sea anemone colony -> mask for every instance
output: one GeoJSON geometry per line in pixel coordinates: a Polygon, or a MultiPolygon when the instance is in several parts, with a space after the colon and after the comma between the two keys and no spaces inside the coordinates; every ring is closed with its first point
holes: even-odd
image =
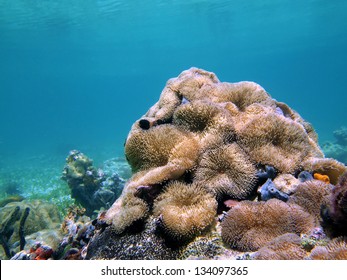
{"type": "Polygon", "coordinates": [[[158,234],[180,246],[182,240],[187,241],[221,228],[221,238],[227,247],[243,251],[260,249],[268,243],[267,252],[292,246],[294,254],[287,258],[296,258],[303,255],[301,249],[297,249],[297,236],[281,237],[286,234],[308,234],[321,223],[320,210],[322,205],[329,205],[330,218],[336,221],[345,221],[345,181],[340,181],[339,187],[333,189],[340,175],[347,171],[345,165],[331,158],[325,158],[318,144],[318,138],[312,126],[287,105],[274,99],[258,84],[251,82],[228,83],[220,81],[214,73],[196,68],[192,68],[168,81],[157,102],[139,119],[133,124],[125,143],[125,154],[134,174],[126,184],[121,195],[106,213],[103,218],[117,234],[131,234],[131,229],[154,221],[158,234]],[[263,195],[257,196],[264,182],[263,195]],[[222,218],[221,213],[228,210],[226,206],[231,208],[222,218]]]}

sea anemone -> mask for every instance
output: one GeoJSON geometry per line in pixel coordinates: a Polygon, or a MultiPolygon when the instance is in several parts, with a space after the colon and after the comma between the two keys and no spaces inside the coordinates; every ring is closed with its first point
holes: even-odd
{"type": "Polygon", "coordinates": [[[315,152],[311,150],[315,148],[311,146],[306,131],[302,125],[292,120],[278,114],[272,113],[268,113],[268,114],[256,116],[241,129],[237,131],[238,137],[238,141],[242,147],[250,156],[253,161],[266,165],[272,165],[278,170],[283,173],[292,173],[297,170],[303,160],[310,154],[315,152]]]}
{"type": "Polygon", "coordinates": [[[290,196],[288,203],[294,203],[300,206],[304,209],[315,218],[317,226],[320,224],[321,218],[320,214],[321,212],[321,208],[326,206],[329,201],[329,196],[332,190],[332,185],[323,182],[318,180],[312,180],[299,184],[297,187],[294,194],[290,196]]]}
{"type": "Polygon", "coordinates": [[[347,171],[339,179],[338,183],[333,189],[331,194],[329,198],[329,202],[328,206],[323,209],[322,214],[324,222],[324,225],[333,237],[334,236],[347,235],[347,171]]]}
{"type": "Polygon", "coordinates": [[[313,173],[318,173],[322,175],[326,175],[330,178],[330,183],[334,185],[338,182],[338,178],[345,172],[347,172],[347,167],[342,163],[334,159],[330,158],[322,158],[310,157],[305,160],[302,164],[303,169],[304,169],[313,173]]]}
{"type": "Polygon", "coordinates": [[[232,83],[219,83],[216,87],[218,92],[217,96],[213,101],[220,103],[227,102],[231,102],[236,105],[239,111],[245,111],[246,108],[252,104],[257,103],[270,107],[274,107],[275,102],[270,96],[260,85],[253,82],[243,81],[244,82],[232,83]]]}
{"type": "Polygon", "coordinates": [[[173,240],[187,240],[199,234],[212,224],[216,215],[217,207],[217,203],[214,197],[209,193],[199,184],[192,184],[188,185],[178,181],[174,181],[168,185],[163,193],[159,195],[154,203],[154,207],[153,210],[154,216],[159,217],[160,222],[160,226],[168,237],[173,240]]]}
{"type": "Polygon", "coordinates": [[[254,189],[256,181],[256,169],[248,157],[236,143],[225,145],[215,149],[208,150],[204,153],[202,155],[195,174],[195,181],[204,185],[215,194],[218,200],[219,200],[225,196],[238,199],[245,199],[251,194],[254,189]]]}
{"type": "Polygon", "coordinates": [[[216,146],[224,143],[231,139],[235,138],[234,134],[233,122],[228,112],[222,107],[216,104],[206,101],[193,101],[178,107],[173,116],[173,124],[185,130],[197,133],[200,139],[202,148],[206,149],[212,145],[216,146]]]}
{"type": "Polygon", "coordinates": [[[108,223],[112,223],[115,233],[119,234],[123,232],[127,228],[132,225],[136,222],[140,222],[144,220],[147,216],[149,211],[148,206],[143,200],[135,196],[133,192],[129,191],[125,191],[115,202],[107,212],[106,211],[105,219],[108,223]]]}
{"type": "Polygon", "coordinates": [[[345,237],[341,237],[334,239],[327,244],[327,246],[318,246],[313,249],[310,254],[309,259],[316,260],[347,260],[347,241],[345,237]]]}
{"type": "Polygon", "coordinates": [[[269,242],[264,246],[259,249],[252,257],[252,259],[259,260],[303,260],[306,256],[306,251],[302,248],[301,243],[301,238],[296,234],[292,233],[288,233],[277,237],[269,242]]]}
{"type": "Polygon", "coordinates": [[[234,207],[228,211],[221,224],[222,230],[222,240],[233,248],[242,251],[253,251],[257,250],[263,246],[268,242],[281,235],[287,233],[294,233],[298,234],[310,232],[314,225],[314,221],[312,216],[307,213],[298,205],[291,205],[276,199],[271,199],[265,202],[242,201],[234,207]]]}
{"type": "Polygon", "coordinates": [[[135,130],[129,134],[128,138],[125,145],[125,151],[126,157],[134,172],[160,166],[166,165],[168,161],[172,151],[178,143],[187,139],[188,135],[174,126],[169,124],[167,125],[162,125],[151,128],[147,130],[135,130]]]}

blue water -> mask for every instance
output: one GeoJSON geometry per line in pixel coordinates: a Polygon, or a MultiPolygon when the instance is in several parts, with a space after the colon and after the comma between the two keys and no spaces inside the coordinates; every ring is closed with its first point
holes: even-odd
{"type": "Polygon", "coordinates": [[[105,159],[123,154],[123,143],[132,123],[147,111],[158,99],[161,91],[168,79],[193,66],[215,72],[221,81],[235,82],[243,80],[250,80],[261,84],[275,99],[285,102],[300,113],[305,119],[312,123],[319,134],[320,141],[332,138],[332,131],[347,123],[346,101],[347,55],[347,0],[303,0],[299,1],[249,0],[214,1],[200,0],[157,0],[153,1],[119,0],[44,0],[0,0],[0,168],[23,163],[32,165],[40,155],[49,155],[63,160],[70,149],[79,149],[94,158],[105,159]]]}

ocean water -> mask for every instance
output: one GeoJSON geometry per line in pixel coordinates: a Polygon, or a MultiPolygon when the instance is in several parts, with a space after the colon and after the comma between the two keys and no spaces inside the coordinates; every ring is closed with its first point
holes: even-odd
{"type": "Polygon", "coordinates": [[[212,1],[204,0],[156,0],[150,1],[128,0],[31,0],[0,0],[0,184],[10,180],[18,181],[27,190],[37,187],[38,192],[52,185],[52,175],[58,181],[66,157],[70,149],[79,149],[100,164],[104,160],[114,157],[122,157],[124,140],[133,122],[139,118],[158,100],[160,93],[168,79],[193,66],[215,72],[221,81],[235,82],[245,80],[255,81],[261,85],[277,100],[285,102],[300,113],[302,117],[313,124],[319,135],[321,143],[332,138],[332,132],[347,123],[347,92],[346,88],[347,68],[347,0],[305,0],[301,1],[247,0],[212,1]]]}

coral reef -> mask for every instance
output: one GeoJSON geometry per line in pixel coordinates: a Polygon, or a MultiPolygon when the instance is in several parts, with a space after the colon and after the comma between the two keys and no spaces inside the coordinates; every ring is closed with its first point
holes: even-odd
{"type": "MultiPolygon", "coordinates": [[[[331,186],[313,178],[314,174],[321,174],[323,179],[329,178],[331,184],[336,184],[339,176],[346,171],[346,166],[331,158],[325,158],[318,144],[318,138],[312,126],[286,104],[276,101],[260,86],[252,82],[227,83],[219,81],[215,74],[201,69],[192,68],[168,81],[157,102],[140,118],[133,124],[125,142],[125,155],[134,175],[125,184],[121,195],[105,213],[100,214],[94,225],[97,229],[88,246],[86,258],[157,259],[179,257],[178,251],[195,251],[194,242],[205,238],[215,230],[228,246],[241,251],[257,250],[276,238],[288,233],[308,234],[320,223],[319,208],[325,205],[331,186]],[[257,189],[260,194],[260,201],[256,201],[257,189]],[[151,246],[158,246],[156,252],[151,246]],[[229,207],[227,214],[222,213],[229,207]]],[[[267,251],[293,246],[293,251],[286,256],[279,252],[277,258],[300,258],[302,251],[298,249],[296,254],[297,238],[284,238],[274,242],[267,251]]],[[[91,169],[89,161],[81,162],[84,167],[82,184],[91,169]]],[[[90,187],[95,193],[98,178],[94,176],[90,187]]],[[[195,252],[190,257],[205,258],[203,252],[195,252]]],[[[206,240],[206,248],[214,248],[215,243],[206,240]]],[[[71,164],[71,174],[79,173],[74,171],[74,160],[71,164]]]]}
{"type": "Polygon", "coordinates": [[[276,199],[271,199],[265,202],[261,202],[243,201],[228,211],[221,224],[222,230],[222,239],[230,246],[241,251],[253,251],[257,250],[273,239],[285,233],[294,233],[299,234],[309,232],[314,226],[313,217],[304,211],[300,206],[288,204],[276,199]]]}
{"type": "Polygon", "coordinates": [[[87,214],[90,215],[96,210],[98,210],[102,207],[107,208],[119,197],[124,185],[124,181],[115,173],[108,176],[100,169],[96,169],[93,165],[92,160],[82,153],[76,150],[72,150],[66,160],[66,164],[63,170],[62,179],[66,181],[71,191],[71,196],[76,199],[76,201],[86,208],[87,214]]]}

